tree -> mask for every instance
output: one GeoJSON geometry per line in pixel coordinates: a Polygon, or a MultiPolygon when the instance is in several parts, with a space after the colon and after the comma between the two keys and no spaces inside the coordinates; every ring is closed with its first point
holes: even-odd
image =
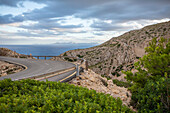
{"type": "Polygon", "coordinates": [[[147,54],[142,57],[144,58],[140,58],[138,62],[136,64],[135,62],[135,67],[138,71],[138,72],[134,74],[130,71],[124,72],[127,76],[126,77],[127,80],[133,83],[132,87],[128,88],[131,90],[132,94],[132,99],[131,104],[133,104],[139,111],[140,112],[145,112],[151,110],[151,112],[165,112],[169,111],[169,95],[170,93],[168,88],[170,87],[170,39],[160,38],[162,39],[153,38],[152,42],[150,42],[148,47],[145,50],[147,54]]]}

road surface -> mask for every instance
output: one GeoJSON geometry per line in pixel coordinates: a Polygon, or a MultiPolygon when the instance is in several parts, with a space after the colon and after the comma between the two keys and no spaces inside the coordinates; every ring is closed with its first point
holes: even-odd
{"type": "MultiPolygon", "coordinates": [[[[26,69],[17,73],[6,75],[8,76],[0,77],[0,80],[2,80],[6,78],[12,78],[10,79],[14,80],[30,77],[37,76],[45,74],[50,73],[61,70],[69,68],[75,67],[75,65],[71,63],[59,61],[44,60],[30,59],[20,58],[16,58],[0,56],[0,60],[3,61],[11,62],[12,63],[16,63],[26,67],[26,69]]],[[[66,73],[65,73],[55,76],[57,77],[48,78],[49,81],[58,81],[68,76],[75,71],[71,71],[66,73]]]]}

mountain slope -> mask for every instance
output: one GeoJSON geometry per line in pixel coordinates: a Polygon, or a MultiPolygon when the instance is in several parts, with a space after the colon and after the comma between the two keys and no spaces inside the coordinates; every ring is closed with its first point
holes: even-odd
{"type": "Polygon", "coordinates": [[[7,48],[0,48],[0,56],[14,57],[21,58],[33,58],[27,55],[21,54],[20,54],[7,48]]]}
{"type": "Polygon", "coordinates": [[[94,71],[99,74],[106,75],[111,77],[117,75],[118,77],[121,73],[121,70],[133,69],[133,64],[134,62],[145,54],[144,48],[148,45],[152,38],[156,37],[161,38],[159,37],[169,38],[170,36],[170,21],[166,22],[148,26],[138,30],[134,30],[117,37],[115,37],[104,43],[98,46],[86,49],[80,49],[68,51],[60,55],[63,56],[71,56],[83,58],[87,60],[88,60],[90,68],[94,71]]]}

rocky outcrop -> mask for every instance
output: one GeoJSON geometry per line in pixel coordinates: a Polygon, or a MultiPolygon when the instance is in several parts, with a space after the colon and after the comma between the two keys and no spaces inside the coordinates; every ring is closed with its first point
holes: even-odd
{"type": "Polygon", "coordinates": [[[86,49],[80,49],[68,51],[60,55],[63,56],[69,56],[83,58],[87,60],[88,60],[90,69],[99,74],[112,77],[118,76],[122,75],[121,70],[130,70],[134,68],[133,64],[136,61],[145,54],[145,52],[144,48],[148,46],[149,42],[155,37],[161,38],[159,37],[169,38],[170,36],[170,21],[166,22],[149,26],[143,28],[138,30],[134,30],[126,33],[118,37],[115,37],[104,43],[98,46],[86,49]]]}
{"type": "Polygon", "coordinates": [[[0,56],[19,56],[21,54],[17,53],[16,52],[6,48],[0,48],[0,56]]]}
{"type": "Polygon", "coordinates": [[[8,62],[0,61],[0,77],[5,76],[9,74],[11,74],[19,72],[23,70],[24,68],[21,66],[9,63],[8,62]]]}
{"type": "Polygon", "coordinates": [[[89,89],[93,89],[97,91],[97,92],[101,92],[107,94],[109,94],[114,97],[117,98],[119,97],[123,102],[125,105],[129,105],[129,103],[131,99],[131,94],[129,90],[128,92],[128,89],[123,87],[115,86],[117,85],[113,84],[112,80],[107,80],[107,79],[102,77],[91,70],[87,70],[89,71],[86,71],[79,76],[71,80],[69,83],[72,84],[79,86],[81,86],[85,87],[89,89]]]}
{"type": "Polygon", "coordinates": [[[10,57],[23,58],[33,58],[27,55],[21,54],[20,54],[7,48],[0,48],[0,56],[6,56],[10,57]]]}

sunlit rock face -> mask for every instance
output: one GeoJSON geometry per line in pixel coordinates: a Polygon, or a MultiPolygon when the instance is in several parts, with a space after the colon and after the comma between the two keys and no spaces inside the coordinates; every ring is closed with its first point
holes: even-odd
{"type": "Polygon", "coordinates": [[[130,70],[134,68],[133,63],[136,61],[145,54],[145,52],[144,48],[148,46],[149,42],[155,37],[162,38],[160,37],[169,38],[170,36],[170,21],[166,22],[148,26],[138,30],[134,30],[126,33],[118,37],[114,37],[108,41],[98,46],[86,49],[80,49],[68,51],[60,55],[62,56],[64,55],[78,57],[88,60],[89,64],[89,68],[93,70],[95,72],[102,75],[106,75],[112,77],[122,75],[121,70],[130,70]]]}

